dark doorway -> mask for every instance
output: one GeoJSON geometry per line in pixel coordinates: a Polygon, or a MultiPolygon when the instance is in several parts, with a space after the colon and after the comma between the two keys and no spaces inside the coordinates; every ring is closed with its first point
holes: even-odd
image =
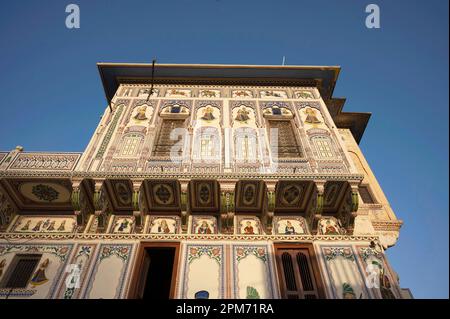
{"type": "Polygon", "coordinates": [[[173,298],[174,290],[174,284],[176,275],[178,252],[178,244],[174,245],[174,244],[144,244],[141,248],[140,260],[138,261],[137,270],[135,278],[135,288],[134,296],[131,295],[132,298],[145,299],[168,299],[173,298]]]}
{"type": "Polygon", "coordinates": [[[149,258],[147,276],[143,295],[143,299],[169,299],[171,286],[172,272],[174,258],[175,248],[165,247],[167,248],[146,248],[146,258],[149,258]]]}

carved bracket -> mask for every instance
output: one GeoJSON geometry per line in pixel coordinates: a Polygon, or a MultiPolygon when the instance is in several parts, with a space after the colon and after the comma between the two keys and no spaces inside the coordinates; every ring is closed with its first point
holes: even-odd
{"type": "Polygon", "coordinates": [[[234,224],[235,209],[234,205],[235,199],[234,192],[229,191],[225,191],[221,193],[221,219],[222,231],[224,232],[231,233],[233,232],[234,224]]]}
{"type": "Polygon", "coordinates": [[[189,214],[187,204],[188,195],[187,192],[187,188],[185,191],[181,191],[180,195],[181,213],[181,226],[183,233],[186,233],[188,229],[188,224],[189,214]]]}

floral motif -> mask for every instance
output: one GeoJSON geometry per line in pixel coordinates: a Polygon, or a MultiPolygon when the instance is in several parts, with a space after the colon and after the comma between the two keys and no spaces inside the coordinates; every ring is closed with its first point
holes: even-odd
{"type": "Polygon", "coordinates": [[[89,256],[91,254],[91,250],[92,246],[82,246],[78,253],[76,257],[78,257],[84,255],[89,256]]]}
{"type": "Polygon", "coordinates": [[[104,246],[102,250],[101,249],[100,261],[111,256],[111,255],[115,255],[125,261],[128,259],[129,255],[129,247],[125,246],[118,245],[116,246],[112,245],[110,246],[104,246]]]}
{"type": "Polygon", "coordinates": [[[17,252],[32,252],[49,253],[54,255],[58,257],[61,261],[65,261],[70,251],[70,245],[7,245],[0,247],[0,256],[8,253],[17,252]]]}
{"type": "Polygon", "coordinates": [[[348,260],[353,261],[355,261],[355,258],[350,247],[328,247],[323,249],[324,254],[327,261],[331,261],[335,259],[336,257],[341,256],[348,260]]]}
{"type": "Polygon", "coordinates": [[[267,256],[266,249],[261,247],[256,247],[246,246],[244,247],[240,247],[236,248],[236,258],[238,262],[246,257],[250,254],[254,255],[255,256],[265,262],[267,261],[267,256]]]}
{"type": "Polygon", "coordinates": [[[7,296],[11,298],[12,297],[20,298],[29,297],[33,296],[37,291],[36,289],[32,289],[16,288],[12,290],[9,288],[2,288],[4,289],[0,289],[0,297],[3,297],[7,296]]]}
{"type": "Polygon", "coordinates": [[[209,256],[211,258],[215,260],[216,260],[220,265],[222,260],[221,253],[221,248],[217,246],[195,246],[197,247],[192,247],[189,249],[188,260],[189,263],[205,254],[209,256]]]}
{"type": "Polygon", "coordinates": [[[365,248],[360,248],[361,256],[365,263],[369,257],[372,256],[373,256],[380,260],[382,259],[382,254],[373,249],[369,247],[365,248]]]}
{"type": "Polygon", "coordinates": [[[57,199],[59,195],[59,193],[53,188],[47,185],[43,184],[39,184],[32,187],[32,192],[38,199],[46,201],[51,202],[57,199]]]}
{"type": "MultiPolygon", "coordinates": [[[[74,261],[81,256],[87,256],[88,260],[90,257],[92,252],[93,246],[89,245],[83,245],[79,247],[78,252],[74,258],[73,259],[74,261]]],[[[75,287],[67,287],[64,292],[63,297],[65,299],[72,299],[75,293],[75,287]]],[[[80,274],[83,270],[83,260],[80,260],[78,264],[78,269],[80,274]]],[[[68,277],[66,277],[66,281],[68,277]]]]}

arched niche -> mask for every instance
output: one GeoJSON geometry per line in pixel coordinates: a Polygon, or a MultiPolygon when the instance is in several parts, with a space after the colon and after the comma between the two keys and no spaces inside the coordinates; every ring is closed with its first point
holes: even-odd
{"type": "Polygon", "coordinates": [[[231,115],[232,127],[235,128],[248,127],[257,129],[257,123],[255,111],[252,107],[247,106],[244,104],[240,104],[242,105],[237,106],[232,109],[231,115]]]}
{"type": "Polygon", "coordinates": [[[195,120],[196,118],[196,127],[213,127],[220,128],[221,124],[221,110],[217,107],[213,105],[209,104],[200,107],[196,109],[195,120]]]}
{"type": "Polygon", "coordinates": [[[131,115],[129,120],[127,124],[127,127],[132,126],[141,126],[148,127],[149,123],[150,123],[153,116],[154,111],[154,107],[151,104],[147,103],[142,103],[134,106],[131,111],[131,115]]]}
{"type": "Polygon", "coordinates": [[[221,133],[219,127],[215,126],[201,126],[196,128],[195,133],[193,147],[193,155],[195,159],[205,161],[220,161],[221,156],[222,144],[221,133]]]}

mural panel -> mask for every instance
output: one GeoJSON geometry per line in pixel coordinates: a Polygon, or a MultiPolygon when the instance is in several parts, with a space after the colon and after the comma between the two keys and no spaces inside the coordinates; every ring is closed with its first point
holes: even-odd
{"type": "Polygon", "coordinates": [[[235,233],[238,234],[253,235],[257,235],[264,234],[260,223],[259,218],[251,216],[236,216],[235,219],[236,219],[235,226],[236,228],[235,233]]]}
{"type": "Polygon", "coordinates": [[[93,269],[89,276],[87,288],[83,298],[102,299],[121,298],[125,298],[125,279],[128,272],[133,246],[132,244],[101,244],[99,248],[99,252],[96,258],[93,269]]]}
{"type": "Polygon", "coordinates": [[[60,286],[57,296],[57,298],[68,299],[75,299],[80,297],[86,286],[86,280],[93,258],[97,244],[87,243],[77,244],[75,250],[75,254],[72,258],[61,279],[60,286]],[[68,281],[71,285],[67,285],[68,281]]]}
{"type": "Polygon", "coordinates": [[[191,216],[191,233],[194,234],[217,234],[218,232],[218,228],[217,221],[216,217],[212,216],[191,216]]]}
{"type": "Polygon", "coordinates": [[[274,219],[274,228],[275,234],[280,235],[296,235],[309,234],[308,227],[306,221],[303,217],[285,216],[286,217],[280,216],[276,216],[274,219]]]}
{"type": "Polygon", "coordinates": [[[269,256],[267,245],[253,245],[238,244],[232,245],[233,263],[232,263],[234,278],[233,284],[234,288],[233,293],[233,298],[244,299],[264,299],[277,298],[274,287],[274,280],[273,275],[274,273],[273,262],[269,256]]]}
{"type": "Polygon", "coordinates": [[[346,233],[346,232],[345,228],[343,228],[339,220],[333,217],[329,217],[327,218],[323,218],[318,221],[318,234],[321,235],[342,235],[346,233]]]}
{"type": "Polygon", "coordinates": [[[151,216],[150,219],[149,224],[149,228],[148,232],[152,234],[175,234],[180,232],[180,221],[179,217],[175,216],[151,216]]]}
{"type": "Polygon", "coordinates": [[[220,245],[214,244],[210,245],[206,244],[188,244],[185,246],[183,279],[180,287],[179,298],[192,299],[200,296],[214,299],[225,298],[225,282],[224,245],[220,245]]]}
{"type": "Polygon", "coordinates": [[[11,228],[9,232],[26,233],[71,233],[76,231],[76,220],[75,216],[59,217],[43,215],[37,216],[20,216],[11,228]]]}
{"type": "Polygon", "coordinates": [[[325,270],[325,275],[330,284],[332,298],[339,299],[366,299],[370,297],[363,278],[364,278],[357,264],[356,259],[351,246],[346,246],[321,246],[321,252],[324,258],[325,270]]]}
{"type": "Polygon", "coordinates": [[[114,216],[113,221],[111,225],[110,232],[114,234],[126,234],[133,233],[135,224],[135,218],[132,216],[114,216]]]}
{"type": "Polygon", "coordinates": [[[53,298],[56,293],[56,287],[60,282],[63,273],[64,273],[67,262],[73,248],[73,244],[39,244],[0,244],[0,279],[2,279],[8,272],[14,270],[7,268],[13,264],[14,257],[19,254],[40,254],[41,256],[39,261],[28,284],[25,288],[15,289],[12,290],[7,288],[0,289],[0,297],[17,298],[25,298],[27,297],[40,299],[44,298],[49,299],[53,298]]]}
{"type": "Polygon", "coordinates": [[[381,251],[370,247],[365,247],[357,246],[358,255],[360,259],[365,276],[368,280],[376,283],[372,289],[377,298],[386,299],[401,299],[401,292],[392,272],[386,261],[385,257],[381,251]]]}

